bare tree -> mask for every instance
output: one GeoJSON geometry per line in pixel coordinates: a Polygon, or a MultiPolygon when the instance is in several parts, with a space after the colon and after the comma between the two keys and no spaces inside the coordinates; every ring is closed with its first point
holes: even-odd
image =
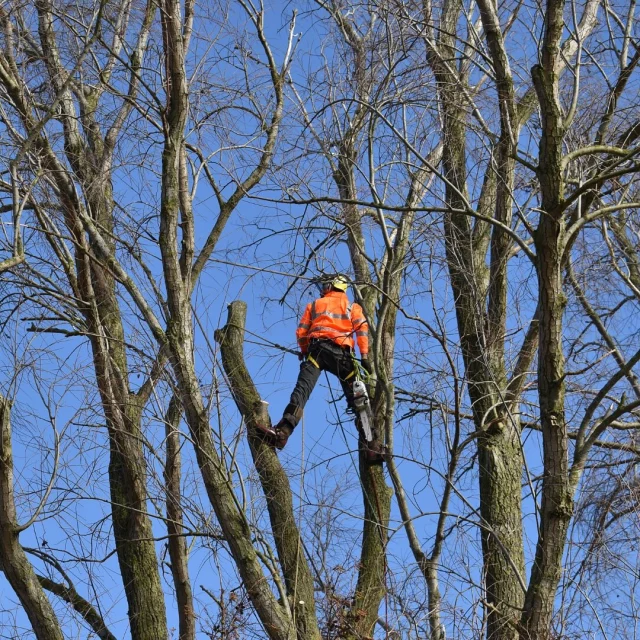
{"type": "MultiPolygon", "coordinates": [[[[290,622],[265,581],[244,515],[240,510],[213,444],[192,359],[191,293],[232,211],[245,194],[263,177],[270,162],[282,113],[282,78],[288,64],[286,55],[282,69],[277,66],[263,32],[263,11],[241,4],[262,46],[275,100],[269,117],[258,109],[255,96],[247,96],[259,123],[259,144],[254,168],[227,196],[208,167],[202,147],[192,151],[218,199],[221,211],[197,257],[185,129],[189,104],[186,71],[188,49],[193,27],[193,4],[88,3],[70,15],[51,2],[36,3],[33,14],[19,6],[1,12],[4,30],[1,81],[3,89],[3,123],[8,134],[6,149],[13,149],[14,165],[38,180],[38,189],[32,192],[18,186],[19,201],[14,201],[13,211],[26,199],[35,213],[34,222],[67,280],[49,286],[44,265],[16,275],[36,291],[37,302],[51,311],[38,319],[71,323],[74,330],[60,329],[62,335],[87,335],[91,344],[97,383],[111,439],[110,481],[114,534],[123,583],[128,600],[131,635],[137,638],[167,638],[166,617],[151,522],[146,506],[148,496],[141,416],[169,358],[177,375],[177,392],[191,430],[205,483],[251,599],[272,637],[290,637],[290,622]],[[117,234],[121,224],[114,194],[114,163],[116,149],[126,150],[125,134],[134,114],[146,119],[165,142],[161,176],[159,248],[163,261],[166,302],[140,249],[150,230],[144,229],[120,243],[117,234]],[[155,362],[144,364],[147,379],[132,392],[129,371],[131,354],[140,353],[126,341],[126,319],[118,300],[117,281],[126,288],[156,341],[155,362]],[[159,15],[165,70],[160,79],[142,61],[159,15]],[[118,259],[119,251],[141,269],[143,285],[152,287],[149,302],[118,259]],[[57,313],[48,301],[50,297],[70,302],[67,312],[57,313]],[[166,323],[158,320],[157,312],[166,314],[166,323]]],[[[170,545],[176,588],[182,614],[180,636],[186,639],[194,634],[184,545],[170,545]]],[[[168,468],[170,473],[169,500],[176,500],[177,464],[175,441],[170,438],[168,468]]],[[[172,539],[179,535],[180,515],[174,508],[169,517],[172,539]]],[[[175,406],[166,420],[171,425],[177,419],[175,406]]]]}
{"type": "MultiPolygon", "coordinates": [[[[138,71],[143,58],[155,10],[154,2],[145,7],[131,51],[124,47],[132,5],[87,7],[89,13],[81,15],[78,27],[50,1],[36,2],[32,15],[2,11],[4,34],[1,80],[6,100],[5,122],[16,154],[13,162],[22,167],[33,158],[37,172],[42,171],[72,242],[68,244],[56,233],[44,234],[68,279],[59,287],[59,295],[70,295],[79,302],[77,311],[92,346],[96,377],[111,439],[110,481],[115,539],[134,637],[158,638],[166,636],[166,619],[151,524],[146,512],[145,467],[140,433],[140,414],[150,391],[151,381],[136,394],[128,389],[128,360],[124,344],[124,331],[112,273],[94,259],[95,251],[83,230],[82,217],[89,217],[110,236],[114,229],[114,212],[112,168],[116,143],[135,100],[139,84],[138,71]],[[98,103],[105,95],[116,64],[122,55],[128,57],[129,87],[114,118],[108,123],[98,123],[98,103]],[[36,99],[27,81],[26,69],[35,69],[45,84],[44,106],[36,99]],[[47,126],[55,121],[61,124],[64,140],[63,150],[47,133],[47,126]],[[93,49],[104,37],[105,46],[100,47],[106,58],[94,67],[91,63],[93,49]],[[70,52],[77,53],[70,69],[65,63],[70,52]],[[33,35],[26,28],[33,19],[38,27],[33,35]],[[61,19],[66,28],[59,32],[54,25],[61,19]],[[108,15],[118,8],[121,14],[108,15]]],[[[36,215],[43,230],[55,230],[60,222],[37,200],[36,215]]]]}
{"type": "Polygon", "coordinates": [[[4,396],[0,396],[0,463],[1,467],[0,488],[0,529],[2,533],[2,542],[0,554],[0,565],[17,595],[29,618],[36,637],[42,638],[63,639],[63,635],[55,613],[18,539],[20,528],[17,518],[14,499],[12,445],[11,438],[10,415],[11,404],[4,396]]]}
{"type": "MultiPolygon", "coordinates": [[[[3,4],[0,64],[0,211],[7,221],[2,241],[0,318],[4,341],[28,338],[64,354],[53,360],[67,376],[73,354],[80,362],[69,386],[85,392],[72,402],[88,444],[108,453],[108,482],[89,489],[73,471],[49,493],[27,472],[24,492],[12,479],[11,446],[9,384],[2,399],[2,567],[38,637],[63,637],[67,612],[100,637],[111,638],[106,591],[94,583],[94,571],[115,552],[132,638],[168,638],[165,595],[175,593],[181,640],[191,639],[208,624],[210,636],[332,639],[480,637],[495,639],[617,636],[636,615],[637,563],[628,559],[637,539],[637,464],[640,398],[637,306],[640,302],[637,78],[640,46],[633,32],[636,5],[550,0],[542,6],[462,0],[365,2],[319,1],[300,6],[300,17],[283,14],[281,36],[273,35],[264,6],[242,1],[208,7],[176,0],[3,4]],[[256,371],[259,354],[270,359],[260,372],[271,382],[277,377],[274,354],[291,352],[264,335],[250,335],[261,305],[232,302],[226,321],[219,316],[236,283],[220,284],[228,273],[252,274],[242,286],[268,283],[261,295],[296,313],[310,280],[336,270],[347,273],[370,324],[375,380],[370,389],[377,430],[387,444],[387,465],[353,464],[360,491],[330,490],[341,461],[321,459],[328,486],[307,487],[325,480],[305,456],[296,470],[261,440],[254,426],[269,421],[256,371]],[[88,528],[101,544],[78,553],[64,514],[73,499],[107,503],[114,544],[96,519],[88,528]],[[46,518],[69,540],[59,550],[25,543],[46,518]],[[33,494],[44,504],[23,526],[15,503],[33,494]],[[195,558],[207,564],[219,585],[193,583],[195,558]],[[617,602],[594,572],[608,576],[632,595],[617,602]]],[[[15,349],[44,364],[44,353],[18,340],[15,349]]],[[[54,377],[39,371],[37,386],[55,388],[54,377]]]]}
{"type": "MultiPolygon", "coordinates": [[[[622,277],[629,284],[636,270],[635,251],[616,212],[635,209],[634,178],[615,184],[610,181],[635,172],[635,117],[625,112],[613,144],[602,143],[620,100],[633,84],[636,57],[628,52],[635,46],[629,27],[635,8],[622,17],[595,2],[579,7],[566,3],[543,7],[533,21],[545,34],[538,47],[533,27],[520,16],[521,5],[497,8],[489,3],[445,2],[436,6],[429,3],[379,3],[354,7],[336,2],[321,5],[336,22],[336,30],[361,70],[341,85],[342,57],[335,68],[323,67],[325,84],[295,95],[316,150],[335,163],[335,197],[313,192],[286,200],[316,205],[333,225],[344,226],[356,284],[371,282],[362,264],[376,265],[374,255],[355,234],[362,216],[380,217],[380,245],[386,242],[384,224],[402,205],[394,200],[398,177],[376,184],[382,166],[401,167],[398,157],[385,156],[386,134],[401,141],[410,157],[406,165],[416,164],[435,178],[435,186],[404,207],[423,213],[445,209],[441,230],[470,402],[464,421],[474,417],[471,432],[451,449],[453,466],[464,448],[476,441],[480,498],[479,528],[483,549],[483,572],[487,638],[544,637],[551,633],[553,609],[576,485],[592,446],[610,423],[607,419],[590,440],[545,422],[565,411],[563,341],[577,339],[560,329],[565,305],[564,276],[578,237],[589,233],[598,218],[613,216],[619,222],[606,227],[611,256],[624,262],[622,277]],[[423,96],[430,91],[438,97],[442,165],[425,154],[407,131],[408,114],[415,108],[406,89],[399,95],[396,68],[406,83],[412,70],[420,68],[414,39],[422,41],[432,77],[423,76],[423,96]],[[604,28],[603,10],[616,25],[607,29],[614,55],[603,54],[600,63],[618,74],[607,90],[598,92],[599,80],[580,81],[586,61],[598,58],[592,49],[604,28]],[[538,508],[535,481],[536,455],[526,449],[521,415],[532,400],[540,410],[542,441],[542,503],[538,508]],[[530,533],[523,529],[522,476],[527,498],[535,500],[532,514],[539,524],[538,551],[531,579],[527,585],[524,544],[530,533]],[[528,267],[515,267],[524,257],[538,276],[538,293],[519,302],[512,285],[528,267]],[[393,63],[386,59],[384,82],[365,92],[379,68],[375,62],[390,50],[389,40],[375,38],[378,33],[394,34],[401,52],[393,63]],[[379,126],[367,147],[354,142],[371,121],[379,126]],[[558,216],[550,242],[544,245],[552,208],[558,216]],[[552,85],[541,94],[540,69],[552,76],[552,85]],[[398,125],[387,111],[391,105],[403,110],[404,120],[398,125]],[[330,210],[332,201],[350,212],[341,220],[330,210]],[[572,196],[558,195],[559,185],[577,185],[572,196]],[[554,201],[545,201],[544,190],[552,184],[556,192],[554,201]],[[577,438],[573,466],[569,465],[570,440],[577,438]],[[575,163],[592,168],[574,179],[575,163]],[[530,376],[538,355],[538,382],[530,376]],[[553,283],[545,262],[553,260],[553,283]],[[586,202],[597,209],[584,217],[586,202]],[[346,113],[344,129],[334,127],[346,113]],[[558,123],[554,134],[549,128],[554,117],[558,123]],[[527,66],[537,59],[530,78],[527,66]],[[582,122],[587,112],[600,114],[582,122]],[[558,344],[541,346],[552,337],[558,344]],[[322,130],[323,118],[332,124],[322,130]],[[523,323],[520,308],[529,316],[523,323]]],[[[582,307],[616,362],[606,385],[586,409],[579,431],[586,433],[604,397],[624,380],[634,386],[635,351],[624,332],[616,340],[581,291],[582,307]],[[621,353],[618,340],[628,343],[628,356],[621,353]]],[[[431,598],[431,637],[441,638],[440,603],[436,577],[409,527],[407,533],[418,564],[423,564],[431,598]]],[[[405,303],[380,284],[382,298],[403,309],[405,303]]],[[[614,420],[635,411],[635,402],[622,402],[614,420]]],[[[321,263],[317,247],[326,245],[308,246],[308,262],[321,263]]],[[[458,421],[464,408],[452,399],[458,421]]],[[[432,337],[442,333],[422,324],[432,337]]],[[[420,238],[413,238],[411,249],[416,252],[420,238]]],[[[396,492],[402,509],[402,490],[396,492]]]]}

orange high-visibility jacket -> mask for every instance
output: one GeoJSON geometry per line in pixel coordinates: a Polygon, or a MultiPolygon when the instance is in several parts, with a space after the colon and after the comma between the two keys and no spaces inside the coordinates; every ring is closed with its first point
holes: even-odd
{"type": "Polygon", "coordinates": [[[331,290],[321,298],[307,305],[296,331],[296,335],[301,352],[305,355],[309,346],[309,342],[312,338],[323,339],[329,339],[343,347],[348,346],[353,348],[354,342],[352,335],[356,334],[358,346],[362,357],[368,356],[368,325],[363,313],[362,307],[356,303],[350,303],[346,294],[340,291],[331,290]]]}

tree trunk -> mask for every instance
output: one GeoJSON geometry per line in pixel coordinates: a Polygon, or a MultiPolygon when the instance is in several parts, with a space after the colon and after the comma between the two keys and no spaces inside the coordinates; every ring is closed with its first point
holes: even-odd
{"type": "Polygon", "coordinates": [[[298,640],[321,640],[315,611],[314,584],[309,566],[305,558],[303,544],[297,524],[289,481],[274,449],[263,441],[255,432],[255,425],[259,422],[270,425],[270,418],[246,367],[243,354],[244,334],[247,307],[244,302],[236,301],[229,305],[227,323],[223,329],[216,331],[215,338],[220,345],[224,370],[228,377],[235,401],[248,429],[248,436],[251,453],[265,494],[270,521],[291,608],[295,619],[298,640]]]}
{"type": "Polygon", "coordinates": [[[0,394],[0,567],[19,599],[31,623],[34,634],[38,640],[64,640],[64,636],[52,607],[40,584],[31,564],[28,560],[18,538],[19,532],[13,492],[13,465],[10,418],[11,403],[0,394]]]}
{"type": "MultiPolygon", "coordinates": [[[[193,342],[189,323],[191,315],[189,310],[187,318],[171,319],[168,337],[172,364],[187,422],[194,445],[198,464],[209,499],[214,509],[224,536],[243,582],[244,587],[269,638],[273,640],[293,640],[295,633],[285,607],[277,601],[262,570],[258,556],[252,543],[253,532],[235,496],[227,470],[215,447],[193,362],[193,342]]],[[[169,288],[177,286],[175,282],[167,282],[169,288]]]]}
{"type": "Polygon", "coordinates": [[[182,411],[177,396],[172,396],[165,420],[166,452],[166,460],[164,472],[164,477],[166,488],[166,498],[168,549],[171,562],[171,568],[178,606],[179,626],[179,640],[195,640],[196,626],[196,621],[193,603],[193,597],[188,569],[188,549],[183,527],[183,518],[181,496],[181,464],[179,426],[182,411]]]}
{"type": "MultiPolygon", "coordinates": [[[[522,536],[521,487],[522,462],[519,427],[510,417],[505,402],[507,384],[504,359],[506,304],[506,258],[510,244],[502,232],[478,222],[475,230],[467,213],[447,213],[444,220],[446,257],[455,301],[457,322],[476,431],[480,434],[477,441],[484,579],[486,592],[487,638],[493,640],[512,640],[518,636],[516,624],[523,597],[524,558],[522,536]],[[491,237],[490,273],[486,273],[487,236],[491,237]]],[[[466,120],[459,107],[466,102],[462,89],[466,81],[455,65],[457,21],[461,10],[460,0],[448,0],[443,7],[437,47],[428,48],[429,59],[435,75],[443,120],[443,167],[446,203],[453,209],[465,212],[468,208],[466,142],[466,120]]],[[[508,66],[498,47],[491,48],[498,77],[502,73],[503,82],[499,90],[501,101],[502,144],[498,152],[498,166],[490,164],[487,169],[479,205],[486,209],[483,213],[509,225],[514,163],[509,157],[511,131],[505,131],[505,99],[512,89],[504,77],[508,66]]],[[[485,24],[491,23],[492,16],[485,15],[485,24]]]]}
{"type": "MultiPolygon", "coordinates": [[[[181,257],[178,251],[178,227],[179,215],[187,216],[190,212],[181,207],[181,159],[184,131],[188,109],[188,96],[180,2],[176,0],[164,0],[161,9],[167,84],[167,107],[165,113],[165,137],[162,158],[162,179],[159,240],[167,297],[168,318],[166,335],[158,338],[164,340],[177,383],[178,391],[195,448],[198,465],[201,471],[206,490],[249,597],[266,632],[271,640],[291,640],[296,635],[286,607],[278,603],[265,577],[257,554],[252,542],[252,530],[235,496],[226,468],[215,447],[195,368],[193,324],[191,306],[191,283],[181,268],[181,257]]],[[[183,243],[194,240],[183,235],[183,243]]]]}
{"type": "MultiPolygon", "coordinates": [[[[386,558],[387,528],[389,519],[392,490],[386,483],[381,465],[373,466],[365,461],[364,452],[359,452],[360,479],[364,509],[364,520],[359,574],[351,610],[348,615],[349,625],[354,635],[347,634],[348,638],[370,637],[379,615],[380,602],[386,593],[386,558]]],[[[376,316],[377,290],[370,285],[371,279],[368,262],[365,256],[365,243],[362,231],[361,213],[355,205],[346,202],[342,207],[342,213],[347,233],[347,243],[355,278],[359,285],[360,299],[365,315],[369,322],[370,333],[373,333],[376,316]]],[[[358,107],[358,114],[354,119],[358,124],[356,129],[352,128],[345,135],[340,147],[340,156],[334,178],[341,197],[348,201],[357,199],[354,172],[357,155],[355,140],[363,123],[363,107],[358,107]]],[[[379,384],[376,389],[370,388],[369,392],[374,413],[375,431],[381,439],[386,430],[387,404],[386,392],[379,384]]],[[[389,372],[393,367],[393,339],[386,342],[391,358],[388,364],[389,372]]],[[[384,359],[387,353],[376,354],[374,347],[370,356],[375,363],[384,359]]]]}
{"type": "Polygon", "coordinates": [[[382,465],[372,465],[364,458],[364,452],[359,453],[359,468],[364,507],[364,516],[360,568],[352,606],[348,616],[350,631],[344,637],[355,640],[373,637],[374,629],[379,616],[380,603],[386,595],[388,588],[386,580],[387,576],[386,549],[388,536],[387,529],[390,513],[392,490],[386,484],[382,465]]]}
{"type": "Polygon", "coordinates": [[[566,300],[563,290],[562,267],[565,223],[563,215],[564,184],[562,174],[562,147],[564,132],[561,107],[558,94],[558,79],[559,43],[563,28],[563,1],[550,0],[547,8],[541,65],[533,66],[532,75],[540,106],[542,131],[540,142],[538,175],[541,189],[541,210],[539,224],[534,237],[538,260],[537,270],[540,317],[538,366],[538,389],[543,446],[544,473],[542,487],[541,523],[535,558],[525,602],[520,636],[524,640],[545,640],[550,637],[555,598],[562,570],[562,558],[568,527],[573,511],[573,496],[569,476],[567,428],[564,409],[565,373],[562,339],[563,333],[563,316],[566,300]]]}
{"type": "MultiPolygon", "coordinates": [[[[456,304],[456,312],[476,430],[482,434],[477,439],[480,494],[480,510],[484,526],[481,530],[485,587],[487,603],[487,638],[494,640],[513,640],[517,635],[516,622],[523,597],[521,582],[524,574],[524,558],[522,537],[521,488],[522,460],[518,425],[509,416],[504,403],[506,384],[502,348],[498,346],[503,339],[502,318],[494,318],[493,328],[498,332],[484,337],[488,319],[484,311],[486,293],[483,289],[484,256],[478,250],[468,216],[457,214],[445,214],[445,238],[449,271],[456,304]]],[[[465,209],[465,179],[465,133],[454,98],[444,87],[444,82],[451,82],[451,78],[441,77],[445,137],[443,160],[445,176],[452,183],[447,188],[447,202],[452,208],[465,209]]],[[[495,291],[495,282],[493,304],[504,303],[503,291],[495,291]]]]}
{"type": "MultiPolygon", "coordinates": [[[[109,474],[115,544],[128,604],[131,632],[134,640],[157,640],[167,637],[166,616],[151,523],[146,511],[146,471],[140,428],[141,406],[138,398],[129,392],[126,350],[124,346],[122,322],[113,275],[94,259],[92,243],[86,241],[81,220],[83,215],[89,215],[108,234],[113,228],[113,205],[110,169],[110,153],[94,120],[96,109],[87,109],[78,116],[71,92],[63,83],[67,77],[54,28],[54,10],[50,0],[39,0],[35,4],[38,15],[38,33],[51,89],[59,96],[58,110],[64,134],[64,152],[71,168],[58,158],[43,130],[38,115],[40,107],[35,105],[21,78],[0,74],[3,83],[11,89],[11,96],[47,176],[57,191],[67,227],[75,245],[75,265],[63,263],[74,296],[82,301],[80,310],[86,321],[91,342],[95,373],[109,434],[110,446],[109,474]],[[83,201],[76,187],[76,181],[82,188],[83,201]]],[[[81,87],[85,107],[98,99],[100,89],[81,87]]],[[[148,8],[142,33],[147,32],[155,9],[148,8]]],[[[143,53],[145,39],[141,34],[139,45],[143,53]]],[[[7,69],[18,69],[15,65],[8,64],[7,69]]],[[[55,241],[47,235],[55,251],[55,241]]],[[[131,108],[127,103],[122,113],[131,108]]]]}
{"type": "MultiPolygon", "coordinates": [[[[132,638],[136,640],[157,640],[167,637],[166,614],[151,521],[147,513],[147,478],[141,424],[144,399],[131,392],[128,387],[129,374],[122,317],[116,293],[115,279],[110,271],[93,257],[100,252],[91,240],[87,252],[79,252],[77,256],[78,280],[83,299],[90,302],[83,310],[89,328],[97,385],[106,419],[110,443],[109,474],[113,528],[117,554],[128,603],[132,638]]],[[[110,176],[99,175],[97,166],[92,166],[89,158],[85,157],[82,167],[77,166],[78,173],[84,185],[92,218],[106,231],[110,252],[116,252],[112,241],[113,221],[113,203],[110,176]]],[[[99,144],[94,140],[93,149],[99,144]]]]}

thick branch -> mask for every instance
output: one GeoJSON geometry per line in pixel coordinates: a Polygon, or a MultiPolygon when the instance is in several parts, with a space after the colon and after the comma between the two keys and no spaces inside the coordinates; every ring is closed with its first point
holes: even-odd
{"type": "Polygon", "coordinates": [[[42,587],[47,590],[56,595],[66,602],[86,621],[98,638],[102,640],[116,640],[116,637],[110,632],[101,616],[92,604],[77,593],[76,589],[72,586],[66,586],[56,582],[44,576],[38,575],[37,579],[42,587]]]}
{"type": "Polygon", "coordinates": [[[193,601],[193,597],[188,568],[188,554],[187,541],[184,535],[183,518],[181,499],[181,466],[180,443],[178,427],[181,419],[182,411],[178,397],[174,395],[171,400],[165,417],[166,459],[164,471],[164,476],[166,487],[166,496],[168,549],[171,562],[171,568],[178,607],[179,625],[179,640],[194,640],[196,632],[196,622],[193,601]]]}
{"type": "Polygon", "coordinates": [[[63,640],[63,634],[56,616],[18,539],[18,529],[13,489],[13,465],[10,418],[11,402],[0,394],[0,565],[7,579],[20,601],[30,621],[37,640],[63,640]]]}
{"type": "Polygon", "coordinates": [[[292,494],[288,478],[274,450],[260,438],[255,429],[256,424],[270,421],[265,404],[261,398],[245,365],[243,353],[244,331],[247,309],[246,302],[236,301],[229,305],[227,323],[223,329],[216,331],[215,338],[221,347],[222,362],[229,381],[234,399],[248,428],[248,439],[252,455],[264,492],[274,537],[291,607],[295,614],[298,640],[320,639],[314,604],[313,579],[308,565],[304,557],[304,549],[293,508],[292,494]]]}

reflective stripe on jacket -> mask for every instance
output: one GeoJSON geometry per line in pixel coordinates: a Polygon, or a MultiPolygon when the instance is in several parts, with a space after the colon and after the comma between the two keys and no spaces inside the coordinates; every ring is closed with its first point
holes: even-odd
{"type": "Polygon", "coordinates": [[[354,342],[352,335],[356,334],[358,347],[362,356],[366,356],[368,352],[368,325],[360,305],[356,303],[350,303],[346,294],[339,291],[330,291],[321,298],[307,305],[296,331],[296,335],[300,349],[303,353],[307,352],[310,338],[329,339],[343,347],[347,346],[353,348],[354,342]]]}

